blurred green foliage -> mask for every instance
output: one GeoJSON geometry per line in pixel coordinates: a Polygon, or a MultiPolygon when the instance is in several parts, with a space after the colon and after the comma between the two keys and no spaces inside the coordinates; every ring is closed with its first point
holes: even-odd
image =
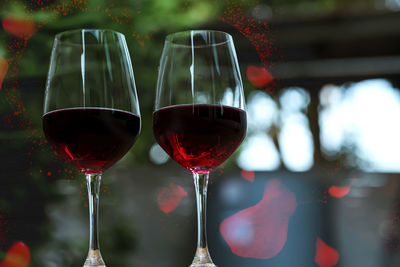
{"type": "MultiPolygon", "coordinates": [[[[11,17],[21,21],[29,20],[37,25],[38,31],[34,34],[28,44],[36,49],[24,53],[23,60],[20,65],[20,77],[45,75],[47,71],[47,65],[43,63],[51,48],[52,40],[55,33],[69,29],[84,28],[106,28],[115,30],[125,34],[133,56],[137,62],[143,62],[142,68],[157,60],[159,53],[149,53],[148,51],[156,52],[162,48],[162,35],[170,32],[197,27],[215,19],[224,6],[224,1],[209,0],[201,1],[169,0],[154,0],[150,1],[140,0],[101,0],[27,1],[6,1],[1,4],[0,15],[2,19],[11,17]]],[[[13,36],[3,31],[1,35],[1,54],[8,57],[6,45],[13,36]]]]}

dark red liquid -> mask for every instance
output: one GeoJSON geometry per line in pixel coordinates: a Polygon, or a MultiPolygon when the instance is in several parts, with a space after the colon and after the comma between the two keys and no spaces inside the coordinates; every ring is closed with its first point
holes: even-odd
{"type": "Polygon", "coordinates": [[[217,105],[180,105],[161,108],[153,113],[153,129],[156,140],[165,151],[177,162],[184,167],[192,171],[207,170],[214,169],[227,159],[234,152],[244,139],[247,128],[247,122],[246,113],[242,110],[230,107],[217,105]]]}
{"type": "Polygon", "coordinates": [[[108,168],[125,155],[134,143],[140,131],[140,119],[137,115],[124,111],[112,109],[98,108],[73,108],[53,111],[45,114],[43,117],[43,127],[46,137],[49,142],[56,150],[60,154],[79,169],[83,171],[95,171],[104,170],[108,168]]]}

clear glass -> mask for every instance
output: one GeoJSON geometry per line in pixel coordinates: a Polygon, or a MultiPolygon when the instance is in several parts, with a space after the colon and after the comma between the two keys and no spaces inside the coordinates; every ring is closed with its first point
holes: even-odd
{"type": "Polygon", "coordinates": [[[103,171],[110,167],[121,158],[133,145],[140,131],[140,114],[132,66],[124,35],[115,31],[95,29],[80,29],[56,34],[52,51],[46,87],[44,102],[43,127],[47,139],[52,147],[62,156],[85,174],[87,180],[89,207],[90,229],[89,251],[84,266],[105,266],[100,251],[98,229],[98,215],[100,184],[103,171]]]}
{"type": "Polygon", "coordinates": [[[244,139],[247,129],[247,122],[245,110],[245,102],[241,77],[236,54],[232,38],[229,34],[219,31],[203,30],[195,30],[175,33],[167,36],[160,62],[153,119],[153,130],[157,141],[164,150],[178,163],[192,172],[195,186],[196,195],[198,226],[198,234],[197,247],[191,267],[209,267],[216,266],[211,259],[207,244],[206,221],[207,188],[210,171],[218,166],[227,159],[237,148],[244,139]]]}

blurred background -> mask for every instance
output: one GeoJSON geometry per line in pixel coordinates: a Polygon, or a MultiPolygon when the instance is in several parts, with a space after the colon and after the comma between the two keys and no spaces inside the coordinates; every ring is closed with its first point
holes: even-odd
{"type": "Polygon", "coordinates": [[[3,0],[0,5],[1,32],[0,37],[0,260],[6,260],[14,243],[20,241],[25,243],[30,253],[29,267],[81,266],[86,257],[88,244],[88,221],[86,185],[83,176],[52,152],[43,135],[41,121],[44,89],[54,35],[61,31],[79,28],[109,28],[125,34],[131,55],[142,116],[142,129],[140,137],[129,154],[103,175],[100,208],[100,242],[107,267],[188,266],[193,258],[196,242],[196,219],[194,189],[190,173],[168,158],[156,143],[152,133],[152,112],[157,70],[165,36],[169,33],[191,29],[212,29],[226,31],[233,36],[243,79],[248,111],[248,135],[238,151],[226,162],[211,174],[208,207],[208,236],[211,255],[218,266],[368,267],[400,266],[400,140],[400,91],[400,0],[262,0],[258,1],[246,0],[3,0]]]}

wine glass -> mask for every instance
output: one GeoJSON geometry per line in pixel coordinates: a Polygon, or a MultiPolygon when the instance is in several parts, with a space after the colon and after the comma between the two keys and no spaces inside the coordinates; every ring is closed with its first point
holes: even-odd
{"type": "Polygon", "coordinates": [[[160,146],[179,164],[193,173],[197,206],[198,236],[196,254],[190,267],[215,267],[208,252],[206,233],[206,203],[209,172],[228,159],[241,143],[246,135],[247,127],[247,122],[242,82],[232,37],[225,32],[206,30],[193,30],[167,35],[160,63],[156,92],[155,107],[153,115],[153,129],[155,137],[160,146]]]}
{"type": "Polygon", "coordinates": [[[56,35],[52,50],[44,101],[43,129],[48,141],[53,148],[70,163],[85,174],[87,182],[89,200],[90,232],[89,253],[83,266],[105,266],[100,252],[98,232],[98,214],[100,183],[103,172],[114,164],[125,155],[135,142],[140,131],[141,123],[139,107],[131,62],[124,35],[111,30],[91,29],[81,29],[63,32],[56,35]]]}

